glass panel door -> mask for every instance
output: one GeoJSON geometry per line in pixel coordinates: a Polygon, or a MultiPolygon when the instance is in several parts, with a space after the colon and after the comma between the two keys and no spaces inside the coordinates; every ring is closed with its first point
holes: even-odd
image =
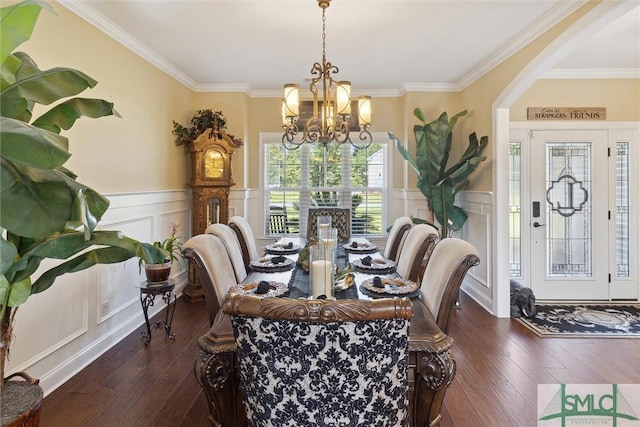
{"type": "Polygon", "coordinates": [[[608,192],[607,177],[608,165],[606,131],[533,131],[531,139],[531,194],[532,204],[530,224],[531,246],[531,286],[538,299],[609,299],[608,265],[608,192]]]}

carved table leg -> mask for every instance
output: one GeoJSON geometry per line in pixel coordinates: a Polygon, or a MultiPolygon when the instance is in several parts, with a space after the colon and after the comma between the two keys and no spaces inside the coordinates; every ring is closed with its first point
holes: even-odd
{"type": "Polygon", "coordinates": [[[447,387],[450,385],[454,378],[456,370],[456,363],[450,351],[448,350],[439,353],[433,352],[421,352],[417,354],[417,361],[414,397],[414,427],[430,427],[439,425],[441,417],[441,409],[447,387]]]}
{"type": "Polygon", "coordinates": [[[196,378],[203,389],[209,406],[209,421],[213,427],[241,427],[247,424],[241,402],[237,395],[237,381],[234,366],[235,352],[227,352],[210,354],[203,351],[195,362],[194,371],[196,378]]]}

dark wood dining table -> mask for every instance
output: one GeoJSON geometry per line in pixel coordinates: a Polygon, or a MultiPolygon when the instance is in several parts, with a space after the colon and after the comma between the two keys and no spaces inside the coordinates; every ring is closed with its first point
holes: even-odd
{"type": "MultiPolygon", "coordinates": [[[[411,299],[413,303],[413,315],[410,325],[409,352],[409,372],[410,390],[409,394],[410,426],[438,426],[441,417],[440,413],[446,390],[455,376],[456,364],[451,352],[453,340],[439,329],[431,312],[418,296],[411,299]]],[[[209,420],[214,427],[242,427],[247,425],[241,394],[238,387],[238,376],[235,365],[235,354],[236,346],[230,318],[220,309],[209,331],[197,340],[201,353],[195,363],[195,375],[207,398],[209,409],[209,420]]],[[[289,292],[284,296],[293,298],[309,296],[308,274],[297,265],[293,270],[273,272],[251,271],[244,283],[255,283],[264,280],[289,284],[289,292]]],[[[371,298],[359,286],[365,279],[375,277],[372,273],[355,272],[355,284],[347,290],[335,293],[335,298],[371,298]]],[[[338,250],[338,256],[343,264],[368,255],[382,257],[378,255],[338,250]]],[[[286,238],[284,242],[290,241],[294,244],[302,246],[305,242],[297,238],[286,238]]],[[[284,255],[297,260],[297,254],[284,255]]]]}

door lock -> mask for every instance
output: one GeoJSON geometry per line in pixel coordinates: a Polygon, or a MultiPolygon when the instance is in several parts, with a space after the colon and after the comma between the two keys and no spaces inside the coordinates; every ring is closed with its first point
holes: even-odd
{"type": "Polygon", "coordinates": [[[536,222],[533,223],[533,226],[536,228],[546,225],[544,224],[540,224],[540,223],[536,221],[536,222]]]}

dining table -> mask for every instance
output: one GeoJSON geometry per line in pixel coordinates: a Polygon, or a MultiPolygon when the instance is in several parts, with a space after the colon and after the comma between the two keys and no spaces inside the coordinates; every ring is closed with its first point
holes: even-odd
{"type": "MultiPolygon", "coordinates": [[[[391,262],[384,264],[385,260],[376,246],[363,237],[337,243],[336,258],[338,270],[353,272],[353,283],[345,289],[335,290],[332,297],[339,299],[355,298],[368,299],[380,297],[409,296],[414,310],[409,329],[409,396],[410,426],[434,426],[439,424],[441,417],[441,409],[446,390],[453,380],[456,370],[456,364],[451,352],[453,339],[439,329],[432,313],[420,298],[419,285],[414,284],[406,295],[401,290],[404,286],[396,286],[392,283],[406,283],[395,272],[391,262]],[[385,292],[370,285],[374,277],[379,277],[385,284],[385,292]],[[374,260],[372,269],[362,259],[367,257],[374,260]],[[375,261],[383,265],[384,269],[376,267],[375,261]]],[[[236,345],[230,317],[220,309],[209,330],[196,341],[201,351],[195,362],[195,375],[206,396],[209,409],[209,420],[214,427],[242,427],[247,425],[236,367],[235,353],[236,345]]],[[[306,245],[305,240],[297,237],[287,237],[264,247],[267,254],[262,261],[267,261],[270,256],[281,256],[287,259],[280,267],[262,268],[259,262],[254,264],[245,281],[232,288],[229,292],[254,292],[260,282],[273,283],[271,297],[306,298],[310,295],[309,273],[302,262],[298,262],[299,253],[306,245]]]]}

